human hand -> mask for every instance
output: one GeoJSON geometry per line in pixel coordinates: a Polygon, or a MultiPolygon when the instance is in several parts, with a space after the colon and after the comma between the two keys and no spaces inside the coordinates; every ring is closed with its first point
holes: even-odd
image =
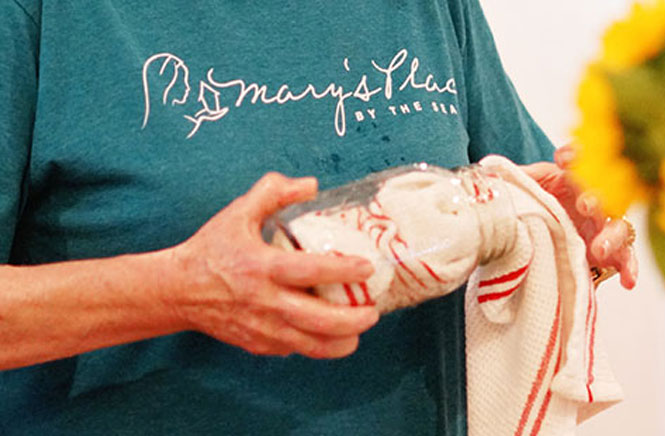
{"type": "Polygon", "coordinates": [[[521,167],[548,192],[558,199],[569,215],[587,245],[587,256],[590,265],[602,268],[614,267],[620,274],[622,286],[631,290],[635,285],[638,272],[638,263],[631,244],[631,229],[628,223],[621,219],[611,219],[604,215],[597,199],[592,194],[583,192],[571,180],[567,170],[574,157],[574,149],[570,146],[565,146],[556,150],[554,156],[556,163],[541,162],[521,167]]]}
{"type": "Polygon", "coordinates": [[[373,307],[347,307],[330,303],[306,293],[305,289],[319,284],[360,282],[368,278],[373,270],[369,261],[356,257],[341,257],[284,251],[268,245],[262,240],[261,227],[267,217],[288,204],[308,200],[316,196],[317,184],[314,178],[292,179],[273,173],[263,177],[244,195],[238,198],[215,216],[187,241],[173,248],[172,256],[181,284],[179,293],[166,297],[180,319],[186,323],[188,329],[197,330],[256,354],[285,355],[296,353],[315,358],[338,358],[353,353],[358,345],[359,335],[377,322],[379,315],[373,307]]]}

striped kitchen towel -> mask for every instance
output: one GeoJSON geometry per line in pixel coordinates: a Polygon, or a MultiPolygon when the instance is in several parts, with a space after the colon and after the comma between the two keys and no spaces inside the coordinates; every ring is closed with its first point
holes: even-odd
{"type": "Polygon", "coordinates": [[[479,267],[471,277],[466,296],[467,378],[468,418],[470,436],[568,435],[573,434],[577,423],[622,399],[622,392],[611,371],[597,339],[597,301],[586,258],[586,246],[560,204],[517,166],[503,157],[490,156],[480,162],[486,172],[495,173],[507,182],[518,221],[517,242],[510,252],[479,267]]]}
{"type": "Polygon", "coordinates": [[[455,172],[415,171],[399,174],[382,182],[374,197],[369,202],[304,214],[289,223],[290,239],[278,234],[275,243],[289,249],[293,240],[306,251],[363,256],[372,262],[376,272],[365,282],[317,286],[316,293],[329,301],[350,305],[373,304],[383,313],[422,302],[453,291],[469,279],[465,306],[466,320],[468,424],[470,436],[568,435],[573,433],[577,423],[621,399],[622,394],[596,338],[597,302],[586,259],[586,246],[560,204],[517,166],[503,157],[491,156],[480,161],[480,169],[472,167],[455,172]]]}

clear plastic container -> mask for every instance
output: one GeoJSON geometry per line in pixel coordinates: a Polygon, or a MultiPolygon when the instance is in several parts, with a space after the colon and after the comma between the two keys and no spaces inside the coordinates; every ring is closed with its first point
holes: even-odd
{"type": "Polygon", "coordinates": [[[450,170],[424,163],[400,167],[373,174],[363,179],[335,189],[320,192],[315,200],[291,206],[276,214],[266,228],[267,237],[274,245],[287,249],[341,256],[354,255],[368,259],[374,266],[375,272],[366,282],[319,285],[313,290],[317,295],[335,303],[351,305],[375,305],[382,313],[415,304],[453,291],[464,283],[477,265],[497,257],[510,248],[515,230],[515,216],[507,184],[498,177],[476,165],[450,170]]]}

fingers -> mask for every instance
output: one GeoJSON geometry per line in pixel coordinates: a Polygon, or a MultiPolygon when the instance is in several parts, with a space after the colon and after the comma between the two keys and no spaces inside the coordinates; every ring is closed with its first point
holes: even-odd
{"type": "Polygon", "coordinates": [[[353,353],[357,349],[359,342],[358,334],[353,334],[342,336],[332,336],[313,333],[301,330],[280,319],[263,314],[255,318],[246,320],[246,328],[261,339],[253,342],[244,347],[250,351],[259,354],[282,354],[295,353],[314,358],[341,358],[353,353]],[[261,350],[261,347],[271,348],[268,350],[261,350]]]}
{"type": "Polygon", "coordinates": [[[304,288],[311,287],[321,284],[342,283],[353,283],[365,281],[374,271],[371,263],[365,259],[353,256],[334,256],[322,254],[313,254],[302,252],[287,252],[274,248],[270,248],[271,254],[269,265],[269,276],[276,283],[281,285],[304,288]]]}
{"type": "Polygon", "coordinates": [[[599,262],[608,262],[612,254],[618,252],[627,245],[629,234],[629,229],[627,223],[622,220],[612,220],[607,223],[593,240],[591,244],[591,253],[599,262]]]}
{"type": "Polygon", "coordinates": [[[636,284],[638,273],[638,263],[637,258],[632,247],[624,247],[617,257],[615,267],[620,271],[620,281],[622,286],[627,289],[633,289],[636,284]]]}
{"type": "Polygon", "coordinates": [[[278,292],[275,299],[284,320],[299,329],[312,333],[330,336],[338,336],[357,335],[364,332],[377,323],[379,319],[379,312],[373,307],[353,307],[337,305],[298,291],[285,290],[278,292]]]}
{"type": "Polygon", "coordinates": [[[329,283],[362,282],[374,272],[371,263],[358,257],[291,253],[266,245],[258,232],[265,218],[289,204],[314,198],[318,189],[315,178],[290,179],[278,174],[268,174],[255,184],[244,196],[240,197],[216,216],[213,224],[206,224],[205,228],[190,239],[188,251],[202,260],[200,269],[210,280],[196,280],[185,301],[192,304],[182,304],[188,312],[187,319],[191,319],[191,327],[256,354],[286,355],[294,352],[316,358],[334,358],[349,355],[358,348],[358,336],[377,322],[378,314],[374,308],[354,308],[337,306],[306,294],[297,289],[329,283]],[[222,251],[218,247],[230,247],[222,251]],[[211,292],[215,297],[209,298],[211,292]]]}
{"type": "Polygon", "coordinates": [[[563,169],[567,169],[575,158],[575,151],[572,145],[565,145],[555,150],[554,155],[554,160],[557,165],[558,166],[563,169]]]}
{"type": "Polygon", "coordinates": [[[581,193],[576,200],[576,209],[581,216],[590,220],[593,225],[593,234],[603,227],[606,220],[597,197],[589,193],[581,193]]]}
{"type": "Polygon", "coordinates": [[[588,193],[581,193],[576,202],[576,207],[578,211],[582,216],[587,217],[596,217],[598,216],[602,217],[602,214],[598,200],[595,196],[588,193]]]}
{"type": "Polygon", "coordinates": [[[263,177],[250,189],[246,195],[242,197],[248,212],[248,218],[253,221],[260,223],[266,218],[280,209],[290,204],[309,200],[315,198],[317,191],[317,183],[316,179],[310,177],[306,178],[292,179],[277,173],[268,173],[263,177]]]}
{"type": "Polygon", "coordinates": [[[315,335],[306,333],[291,327],[287,327],[280,332],[280,340],[297,353],[311,358],[322,359],[332,359],[345,357],[351,354],[357,350],[359,344],[359,340],[358,336],[339,337],[328,337],[315,335]]]}
{"type": "Polygon", "coordinates": [[[611,266],[615,268],[619,271],[622,286],[627,289],[631,289],[635,286],[638,274],[638,262],[633,249],[629,243],[630,233],[629,225],[623,220],[613,220],[608,222],[597,236],[593,240],[591,244],[591,254],[597,259],[599,266],[611,266]]]}
{"type": "Polygon", "coordinates": [[[293,349],[279,342],[273,340],[255,332],[251,332],[243,330],[243,336],[226,336],[219,339],[223,340],[226,343],[242,348],[250,353],[259,355],[282,356],[284,357],[294,353],[293,349]]]}

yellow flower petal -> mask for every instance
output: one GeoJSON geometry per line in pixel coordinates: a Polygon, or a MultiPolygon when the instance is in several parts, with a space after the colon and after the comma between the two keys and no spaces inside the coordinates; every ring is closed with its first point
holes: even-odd
{"type": "Polygon", "coordinates": [[[577,145],[576,156],[571,168],[574,180],[586,190],[590,191],[598,196],[603,210],[609,215],[615,217],[623,215],[632,202],[644,200],[647,190],[641,180],[634,164],[622,155],[624,140],[611,86],[598,65],[593,65],[588,71],[580,87],[578,101],[582,117],[581,123],[574,133],[577,145]]]}
{"type": "Polygon", "coordinates": [[[625,20],[615,23],[606,33],[604,37],[604,51],[602,59],[603,65],[611,70],[622,70],[630,68],[654,57],[662,51],[665,46],[665,0],[652,0],[634,4],[630,14],[625,20]]]}

